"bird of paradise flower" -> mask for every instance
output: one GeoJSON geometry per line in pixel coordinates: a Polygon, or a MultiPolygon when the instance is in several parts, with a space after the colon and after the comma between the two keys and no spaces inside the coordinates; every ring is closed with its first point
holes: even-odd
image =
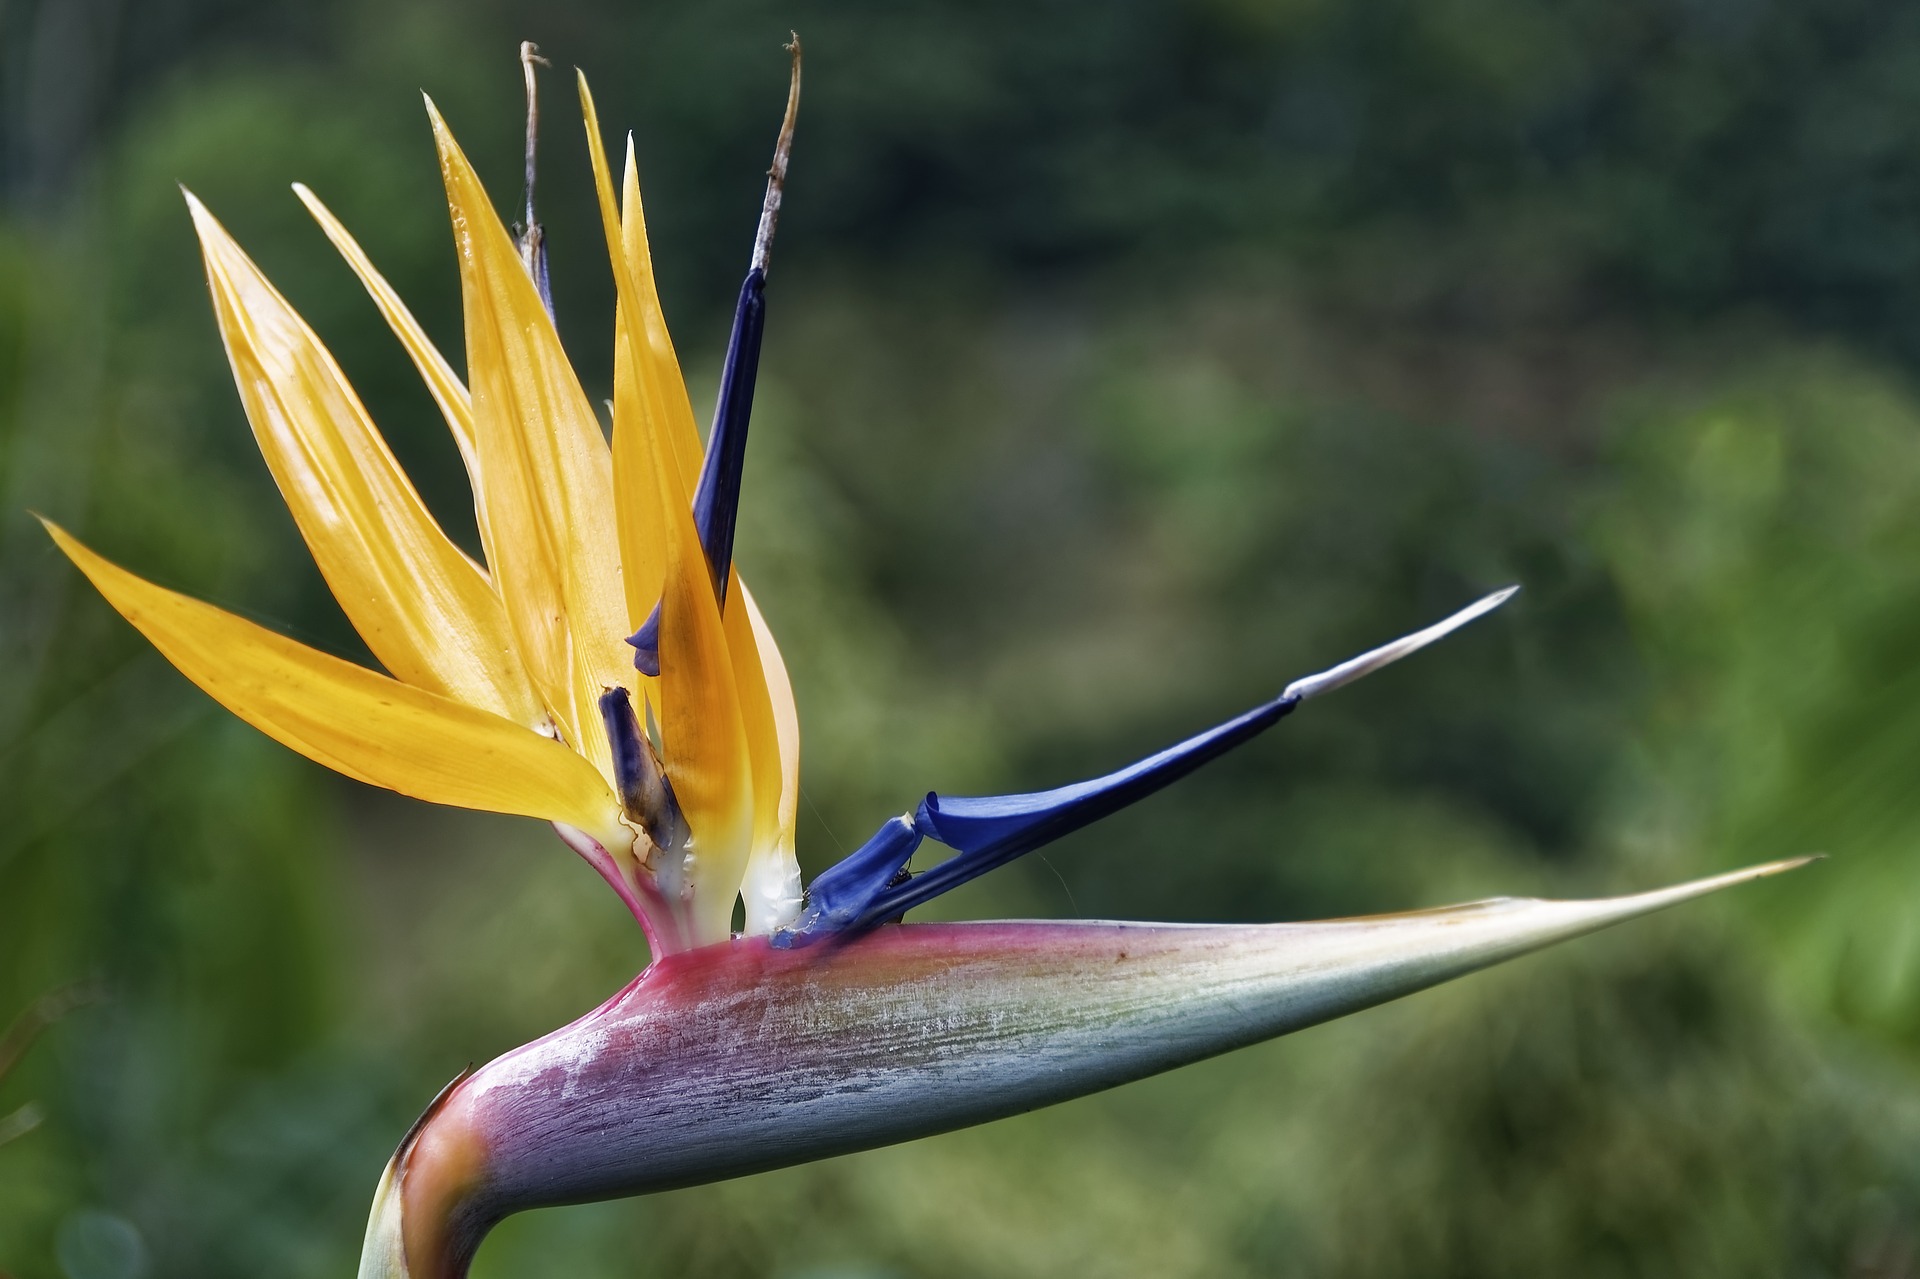
{"type": "Polygon", "coordinates": [[[900,916],[938,894],[1130,804],[1267,729],[1307,701],[1413,652],[1504,603],[1514,588],[1494,593],[1431,627],[1289,685],[1271,702],[1107,776],[1028,795],[925,798],[803,889],[793,846],[800,743],[793,691],[771,631],[731,558],[769,265],[800,86],[797,39],[789,99],[709,433],[703,444],[658,301],[630,138],[617,198],[585,77],[578,81],[598,202],[617,289],[611,447],[551,323],[542,240],[529,197],[525,223],[511,236],[437,110],[429,103],[461,273],[468,380],[463,383],[345,229],[307,188],[294,188],[364,285],[437,400],[472,480],[482,561],[463,554],[434,521],[325,346],[190,192],[217,318],[255,439],[331,591],[388,675],[348,663],[132,575],[48,522],[50,534],[109,602],[187,676],[239,717],[305,756],[356,779],[435,803],[543,819],[608,882],[646,933],[651,964],[597,1010],[450,1083],[402,1141],[377,1190],[360,1268],[362,1279],[462,1277],[488,1228],[513,1211],[683,1186],[944,1131],[1105,1088],[1366,1007],[1601,926],[1800,864],[1780,861],[1637,896],[1582,902],[1504,899],[1394,916],[1258,926],[1019,921],[906,925],[900,916]],[[928,838],[954,853],[919,875],[908,864],[928,838]]]}

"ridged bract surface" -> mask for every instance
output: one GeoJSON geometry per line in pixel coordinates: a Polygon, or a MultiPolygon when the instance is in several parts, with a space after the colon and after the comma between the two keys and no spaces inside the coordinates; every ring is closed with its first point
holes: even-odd
{"type": "Polygon", "coordinates": [[[1638,896],[1583,902],[1504,899],[1423,912],[1316,923],[1249,926],[1012,922],[891,926],[847,944],[774,949],[763,939],[741,940],[665,958],[593,1014],[490,1063],[460,1088],[453,1104],[485,1143],[487,1175],[469,1207],[484,1222],[523,1208],[665,1189],[919,1137],[1086,1094],[1364,1008],[1524,952],[1784,866],[1769,866],[1638,896]]]}

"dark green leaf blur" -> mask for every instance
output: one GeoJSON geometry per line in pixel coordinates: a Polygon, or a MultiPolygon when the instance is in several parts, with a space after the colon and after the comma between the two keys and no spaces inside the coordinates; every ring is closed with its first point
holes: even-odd
{"type": "Polygon", "coordinates": [[[1112,768],[1511,580],[1527,587],[1511,607],[1145,803],[942,902],[947,913],[1265,921],[1396,910],[1482,896],[1618,892],[1804,851],[1829,861],[1319,1029],[1108,1094],[973,1131],[728,1184],[511,1220],[482,1253],[479,1276],[819,1279],[1026,1277],[1915,1276],[1920,1256],[1920,7],[1868,0],[842,0],[565,0],[4,0],[0,22],[0,1274],[16,1279],[319,1279],[350,1274],[379,1168],[416,1112],[452,1074],[589,1009],[645,963],[640,935],[592,874],[536,823],[433,810],[332,776],[228,717],[155,655],[54,550],[27,511],[39,510],[142,573],[363,661],[255,453],[215,332],[179,182],[201,195],[330,344],[444,523],[473,544],[465,479],[437,413],[354,279],[286,188],[311,184],[461,365],[456,267],[419,90],[438,102],[506,212],[518,200],[521,38],[547,53],[541,189],[561,331],[595,400],[609,393],[612,295],[567,67],[588,71],[607,127],[634,130],[663,293],[697,403],[708,403],[785,90],[787,29],[806,39],[806,90],[773,283],[739,554],[792,665],[804,725],[802,861],[815,872],[926,790],[1033,789],[1112,768]]]}

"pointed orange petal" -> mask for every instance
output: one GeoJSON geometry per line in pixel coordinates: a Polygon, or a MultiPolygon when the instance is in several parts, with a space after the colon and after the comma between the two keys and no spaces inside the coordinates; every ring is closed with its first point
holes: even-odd
{"type": "Polygon", "coordinates": [[[531,726],[541,719],[540,706],[520,664],[500,601],[482,573],[445,535],[426,509],[333,359],[318,339],[200,202],[189,193],[187,198],[200,237],[215,310],[242,400],[260,449],[329,586],[375,656],[401,681],[531,726]]]}
{"type": "MultiPolygon", "coordinates": [[[[661,725],[666,771],[693,838],[686,880],[691,892],[692,942],[696,945],[724,939],[729,934],[733,904],[746,868],[753,830],[753,768],[724,625],[689,510],[669,497],[664,476],[657,473],[665,517],[668,560],[659,634],[661,725]]],[[[667,466],[656,435],[656,468],[667,466]]]]}
{"type": "MultiPolygon", "coordinates": [[[[643,310],[640,294],[622,250],[623,228],[614,204],[611,180],[593,101],[583,74],[577,77],[598,204],[616,286],[612,461],[625,591],[631,628],[638,629],[660,598],[666,571],[666,536],[662,521],[660,491],[653,475],[652,435],[669,430],[671,408],[662,392],[663,383],[680,384],[677,364],[661,370],[637,315],[643,310]]],[[[671,501],[687,506],[694,482],[676,467],[666,478],[671,501]]]]}
{"type": "Polygon", "coordinates": [[[691,494],[696,484],[704,453],[702,439],[659,300],[646,228],[633,139],[627,134],[621,201],[622,252],[637,294],[638,308],[644,321],[645,344],[653,352],[653,366],[657,373],[659,401],[667,426],[668,443],[678,467],[683,487],[691,494]]]}
{"type": "Polygon", "coordinates": [[[443,414],[465,464],[475,498],[477,520],[483,553],[491,563],[494,553],[482,498],[483,492],[475,443],[470,392],[420,327],[415,318],[348,231],[308,187],[298,182],[292,187],[358,278],[403,346],[443,414]]]}
{"type": "Polygon", "coordinates": [[[567,740],[611,777],[611,756],[596,699],[607,687],[634,685],[615,519],[611,462],[604,437],[519,256],[465,156],[429,101],[460,259],[477,454],[497,558],[492,570],[530,677],[567,740]]]}
{"type": "Polygon", "coordinates": [[[767,935],[792,922],[802,905],[801,876],[795,852],[795,826],[798,799],[799,723],[790,679],[775,640],[751,594],[736,575],[728,595],[742,606],[726,610],[729,650],[736,655],[734,663],[754,776],[754,829],[751,852],[740,890],[745,909],[745,931],[750,935],[767,935]],[[758,669],[742,670],[741,652],[745,651],[758,669]]]}
{"type": "Polygon", "coordinates": [[[630,618],[637,629],[660,599],[665,572],[665,537],[652,470],[654,451],[649,435],[660,434],[673,464],[666,473],[667,489],[683,507],[690,504],[703,453],[684,383],[661,312],[651,266],[630,136],[621,207],[616,211],[611,178],[594,103],[584,74],[578,75],[578,86],[601,216],[617,289],[613,461],[630,618]]]}
{"type": "Polygon", "coordinates": [[[617,802],[601,776],[584,760],[553,740],[500,717],[324,654],[202,602],[154,585],[100,557],[49,521],[43,521],[55,541],[117,611],[145,635],[180,671],[237,716],[300,754],[350,777],[429,802],[564,822],[593,834],[611,850],[629,847],[632,837],[619,822],[617,802]]]}

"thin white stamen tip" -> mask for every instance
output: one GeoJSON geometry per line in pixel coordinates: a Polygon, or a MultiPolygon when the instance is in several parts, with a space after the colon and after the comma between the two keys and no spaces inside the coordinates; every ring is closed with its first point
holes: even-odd
{"type": "Polygon", "coordinates": [[[1517,584],[1493,593],[1433,625],[1350,659],[1328,670],[1299,679],[1288,685],[1283,695],[1305,701],[1339,688],[1387,666],[1440,639],[1502,605],[1520,589],[1517,584]]]}

